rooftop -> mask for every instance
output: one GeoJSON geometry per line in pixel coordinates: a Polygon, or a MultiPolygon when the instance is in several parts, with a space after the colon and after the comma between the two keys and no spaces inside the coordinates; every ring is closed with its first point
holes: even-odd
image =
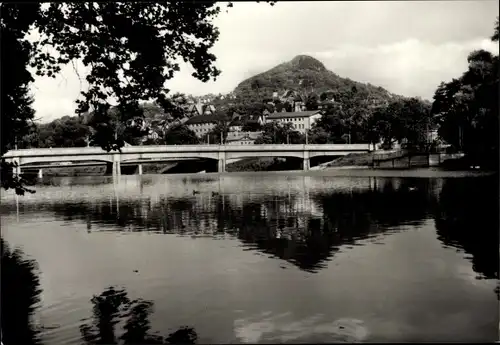
{"type": "Polygon", "coordinates": [[[184,123],[187,125],[198,124],[213,123],[217,123],[224,120],[228,121],[229,120],[226,115],[216,114],[209,114],[205,115],[200,115],[192,117],[184,123]]]}
{"type": "Polygon", "coordinates": [[[309,117],[321,113],[320,110],[315,110],[313,111],[290,112],[279,112],[270,114],[267,118],[270,119],[292,118],[298,118],[309,117]]]}

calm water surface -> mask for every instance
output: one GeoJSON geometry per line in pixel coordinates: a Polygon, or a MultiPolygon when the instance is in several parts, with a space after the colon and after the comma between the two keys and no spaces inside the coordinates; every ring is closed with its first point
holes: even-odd
{"type": "Polygon", "coordinates": [[[256,174],[252,175],[160,176],[125,176],[114,182],[107,178],[64,178],[48,180],[36,187],[37,193],[18,198],[9,193],[2,194],[2,236],[10,247],[20,247],[27,257],[37,260],[42,293],[35,323],[43,326],[41,337],[44,344],[82,344],[80,328],[92,314],[91,298],[111,286],[126,289],[129,298],[140,298],[154,302],[154,311],[150,317],[152,331],[165,335],[181,326],[195,327],[200,343],[286,343],[352,341],[492,341],[498,339],[499,311],[495,288],[498,282],[498,177],[459,177],[288,176],[256,174]]]}

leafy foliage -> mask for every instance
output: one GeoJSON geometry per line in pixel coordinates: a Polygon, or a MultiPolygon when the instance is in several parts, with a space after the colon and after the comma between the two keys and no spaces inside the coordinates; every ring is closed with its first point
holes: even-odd
{"type": "MultiPolygon", "coordinates": [[[[447,83],[441,83],[435,92],[432,112],[440,126],[439,133],[442,138],[457,149],[463,151],[477,160],[481,160],[483,164],[489,164],[494,168],[498,169],[499,139],[499,130],[498,87],[499,83],[498,56],[483,50],[479,50],[470,53],[468,59],[468,70],[464,72],[462,76],[447,83]]],[[[492,40],[498,41],[498,17],[492,40]]]]}
{"type": "Polygon", "coordinates": [[[251,132],[255,132],[260,131],[262,130],[262,126],[259,122],[255,121],[246,121],[243,125],[242,127],[242,131],[251,132]]]}
{"type": "MultiPolygon", "coordinates": [[[[31,106],[33,100],[29,93],[29,86],[33,79],[30,72],[26,68],[33,54],[33,45],[25,37],[40,12],[40,3],[23,4],[13,3],[6,4],[2,2],[0,9],[0,35],[2,39],[2,48],[0,54],[2,62],[0,66],[2,78],[1,115],[0,151],[3,155],[7,150],[14,148],[19,138],[29,134],[32,128],[31,124],[34,118],[34,111],[31,106]]],[[[14,165],[6,162],[2,158],[0,167],[1,171],[2,187],[6,189],[13,188],[19,194],[29,191],[26,187],[22,178],[13,174],[14,165]]]]}
{"type": "Polygon", "coordinates": [[[195,70],[193,76],[203,81],[207,81],[218,76],[221,72],[212,65],[216,57],[208,51],[217,40],[219,33],[211,22],[222,9],[214,2],[194,3],[190,2],[154,3],[93,3],[51,3],[37,20],[37,27],[43,36],[41,46],[47,45],[56,49],[58,56],[47,58],[38,54],[33,62],[39,72],[50,76],[55,62],[57,66],[68,63],[74,59],[82,59],[85,66],[90,67],[90,72],[86,78],[89,88],[77,102],[79,114],[92,110],[98,116],[106,117],[110,106],[109,98],[114,97],[118,103],[117,107],[121,122],[136,116],[143,115],[138,101],[153,99],[166,108],[170,107],[164,86],[180,68],[176,58],[182,58],[191,64],[195,70]]]}
{"type": "Polygon", "coordinates": [[[199,140],[195,133],[184,124],[179,124],[171,127],[166,133],[165,140],[165,144],[170,145],[195,144],[199,144],[199,140]]]}
{"type": "Polygon", "coordinates": [[[39,130],[39,147],[83,147],[87,146],[91,134],[91,130],[88,126],[82,123],[82,118],[66,116],[49,123],[40,125],[39,130]]]}
{"type": "Polygon", "coordinates": [[[386,107],[381,107],[375,111],[372,118],[369,122],[369,129],[372,129],[370,139],[374,142],[379,138],[384,140],[384,144],[390,147],[395,140],[401,142],[406,141],[408,145],[414,146],[418,146],[423,150],[427,141],[427,135],[433,124],[430,113],[430,105],[416,98],[394,100],[386,107]]]}
{"type": "Polygon", "coordinates": [[[230,119],[225,116],[219,116],[220,119],[217,122],[214,128],[208,133],[204,137],[202,141],[206,143],[209,142],[212,144],[225,144],[226,142],[229,130],[229,123],[230,119]]]}
{"type": "MultiPolygon", "coordinates": [[[[218,2],[210,1],[198,2],[171,2],[153,3],[133,2],[125,3],[107,2],[71,3],[23,4],[13,2],[0,4],[2,47],[2,118],[1,153],[15,146],[16,138],[28,134],[29,124],[34,115],[28,88],[33,79],[28,67],[36,67],[36,74],[55,77],[62,66],[80,59],[90,72],[85,78],[89,87],[77,101],[79,114],[94,113],[95,131],[92,140],[106,150],[118,149],[124,145],[124,141],[109,115],[112,101],[116,102],[119,122],[123,124],[130,119],[143,116],[143,109],[138,105],[141,100],[154,100],[166,110],[170,109],[171,103],[167,98],[168,89],[164,86],[179,69],[179,59],[189,62],[194,69],[192,76],[202,81],[207,81],[218,76],[220,72],[214,65],[216,58],[209,51],[218,38],[219,32],[212,22],[222,9],[218,2]],[[40,38],[31,44],[25,37],[31,29],[37,29],[40,38]]],[[[2,164],[2,170],[10,170],[9,166],[2,164]]],[[[5,184],[10,185],[20,182],[13,180],[5,184]]]]}
{"type": "Polygon", "coordinates": [[[296,144],[305,143],[305,136],[299,132],[293,129],[293,124],[289,123],[285,123],[283,124],[275,121],[264,124],[262,127],[262,134],[255,140],[255,144],[296,144]]]}
{"type": "Polygon", "coordinates": [[[2,106],[1,113],[1,152],[5,153],[8,149],[12,149],[17,139],[29,133],[31,123],[34,118],[34,111],[31,106],[33,101],[29,93],[29,85],[34,79],[26,68],[33,54],[33,45],[25,38],[34,20],[39,14],[41,4],[25,4],[11,3],[1,5],[0,18],[0,34],[2,38],[1,62],[2,83],[1,102],[2,106]]]}

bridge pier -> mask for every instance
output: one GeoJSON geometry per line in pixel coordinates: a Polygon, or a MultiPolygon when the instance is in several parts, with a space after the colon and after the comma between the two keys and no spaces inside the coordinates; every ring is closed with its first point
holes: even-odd
{"type": "Polygon", "coordinates": [[[44,170],[40,169],[38,171],[38,178],[41,179],[43,178],[43,171],[44,170]]]}
{"type": "Polygon", "coordinates": [[[138,167],[138,173],[139,175],[143,175],[143,169],[142,164],[139,164],[138,167]]]}
{"type": "Polygon", "coordinates": [[[218,163],[218,172],[220,173],[225,172],[225,166],[226,164],[225,159],[221,158],[219,158],[218,163]]]}
{"type": "Polygon", "coordinates": [[[303,169],[304,171],[308,171],[310,168],[310,159],[308,158],[304,158],[303,161],[303,169]]]}

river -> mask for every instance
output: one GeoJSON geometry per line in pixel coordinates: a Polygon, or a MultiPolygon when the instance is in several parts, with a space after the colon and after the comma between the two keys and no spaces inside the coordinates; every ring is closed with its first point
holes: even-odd
{"type": "MultiPolygon", "coordinates": [[[[143,299],[151,302],[150,333],[168,334],[183,326],[193,327],[199,343],[284,343],[352,341],[385,342],[451,341],[490,342],[498,339],[498,299],[495,289],[498,283],[498,176],[470,176],[466,173],[442,173],[439,177],[430,171],[397,173],[359,172],[290,174],[274,173],[175,176],[163,175],[123,176],[117,181],[104,177],[52,178],[36,186],[36,194],[17,197],[9,192],[2,193],[2,237],[11,248],[20,248],[26,257],[37,261],[41,295],[34,317],[43,344],[82,344],[81,326],[90,323],[93,309],[92,297],[106,293],[107,288],[123,289],[130,299],[143,299]]],[[[123,316],[115,331],[117,336],[123,333],[123,316]]]]}

